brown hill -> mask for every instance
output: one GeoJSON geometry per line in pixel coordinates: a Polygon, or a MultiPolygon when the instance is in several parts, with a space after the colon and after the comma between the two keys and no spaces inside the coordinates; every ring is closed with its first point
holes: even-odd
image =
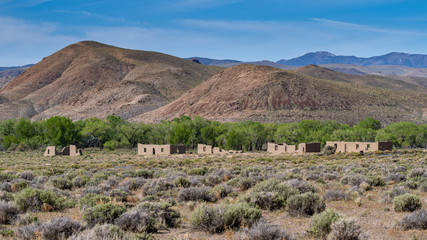
{"type": "Polygon", "coordinates": [[[411,121],[419,123],[427,123],[427,95],[419,93],[386,89],[343,82],[319,79],[297,74],[293,72],[264,66],[246,65],[240,65],[229,69],[223,70],[169,104],[151,112],[133,118],[130,120],[149,122],[172,119],[182,115],[197,116],[224,121],[254,120],[264,122],[288,122],[306,119],[333,120],[353,124],[369,116],[379,119],[384,123],[399,121],[411,121]]]}
{"type": "MultiPolygon", "coordinates": [[[[353,83],[358,84],[384,88],[391,89],[407,90],[412,91],[416,91],[424,93],[427,93],[426,85],[421,82],[418,82],[411,78],[400,77],[399,79],[391,77],[380,76],[376,75],[355,75],[347,74],[322,67],[314,65],[309,65],[307,66],[290,70],[303,75],[310,76],[316,78],[330,80],[353,83]]],[[[423,80],[425,80],[427,85],[427,78],[423,80]]]]}
{"type": "Polygon", "coordinates": [[[6,119],[24,117],[31,117],[35,119],[45,118],[56,115],[68,116],[75,120],[90,117],[98,117],[102,118],[110,114],[115,114],[128,118],[162,106],[177,98],[190,89],[204,81],[217,72],[218,68],[203,65],[168,55],[154,52],[130,50],[124,49],[89,41],[86,41],[71,45],[51,55],[21,74],[0,91],[0,119],[6,119]]]}

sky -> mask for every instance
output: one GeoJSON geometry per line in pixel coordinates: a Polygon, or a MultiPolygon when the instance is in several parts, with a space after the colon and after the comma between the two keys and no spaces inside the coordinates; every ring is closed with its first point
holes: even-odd
{"type": "Polygon", "coordinates": [[[233,59],[245,61],[270,60],[275,61],[297,57],[309,52],[328,51],[337,55],[352,55],[360,57],[367,57],[396,52],[427,54],[427,1],[422,0],[247,0],[104,0],[0,0],[0,66],[16,66],[39,62],[45,57],[71,44],[85,40],[92,40],[120,47],[141,50],[156,51],[180,57],[205,57],[217,59],[233,59]]]}

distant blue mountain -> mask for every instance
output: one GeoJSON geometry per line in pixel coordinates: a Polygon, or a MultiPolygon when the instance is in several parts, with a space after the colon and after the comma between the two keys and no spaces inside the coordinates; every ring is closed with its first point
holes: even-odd
{"type": "Polygon", "coordinates": [[[311,64],[319,65],[326,64],[350,64],[362,66],[381,65],[393,65],[413,67],[420,68],[427,68],[427,55],[419,54],[413,54],[401,53],[393,52],[385,55],[366,58],[361,58],[353,56],[338,56],[331,53],[322,51],[323,52],[316,52],[308,53],[300,57],[294,58],[287,60],[283,59],[276,62],[284,65],[293,66],[305,66],[311,64]]]}
{"type": "Polygon", "coordinates": [[[35,64],[27,64],[29,65],[20,66],[4,67],[0,67],[0,71],[12,70],[15,69],[24,68],[28,68],[34,65],[35,64]]]}

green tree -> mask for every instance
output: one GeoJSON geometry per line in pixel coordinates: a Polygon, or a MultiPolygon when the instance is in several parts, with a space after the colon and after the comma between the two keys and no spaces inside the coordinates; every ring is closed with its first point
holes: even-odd
{"type": "Polygon", "coordinates": [[[71,119],[64,117],[59,116],[55,116],[50,118],[45,121],[44,126],[45,127],[44,132],[45,138],[47,139],[48,143],[57,146],[64,146],[76,143],[78,136],[78,132],[77,132],[73,123],[71,119]]]}

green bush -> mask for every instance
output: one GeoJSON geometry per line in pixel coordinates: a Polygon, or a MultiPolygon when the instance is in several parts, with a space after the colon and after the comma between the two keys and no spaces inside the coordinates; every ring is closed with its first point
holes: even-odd
{"type": "Polygon", "coordinates": [[[411,212],[421,208],[422,206],[420,199],[417,195],[408,193],[403,195],[397,196],[393,199],[393,207],[396,212],[411,212]]]}
{"type": "Polygon", "coordinates": [[[229,204],[218,205],[210,207],[204,205],[200,205],[192,214],[190,220],[190,224],[193,228],[200,229],[214,233],[218,233],[222,232],[227,229],[232,229],[236,230],[242,226],[249,226],[249,227],[259,220],[262,216],[261,211],[245,203],[240,203],[231,205],[229,204]]]}
{"type": "Polygon", "coordinates": [[[105,203],[107,204],[102,204],[86,209],[83,215],[83,219],[87,222],[89,226],[93,226],[97,224],[112,223],[113,223],[115,219],[119,218],[125,211],[126,213],[126,207],[122,205],[115,205],[111,203],[105,203]]]}
{"type": "Polygon", "coordinates": [[[146,179],[151,178],[153,178],[154,174],[154,172],[149,170],[143,169],[139,169],[141,170],[138,170],[134,173],[135,177],[142,177],[146,179]]]}
{"type": "Polygon", "coordinates": [[[119,146],[119,142],[115,140],[110,140],[112,141],[108,141],[104,143],[104,148],[108,149],[108,150],[112,151],[118,148],[119,146]]]}
{"type": "Polygon", "coordinates": [[[315,214],[312,219],[311,229],[308,231],[310,235],[317,237],[326,238],[326,237],[330,232],[332,230],[331,227],[333,223],[340,219],[340,218],[339,214],[338,214],[332,210],[327,210],[323,212],[318,214],[315,214]]]}
{"type": "Polygon", "coordinates": [[[299,193],[297,189],[293,188],[286,184],[274,179],[270,179],[262,182],[254,186],[252,193],[245,197],[246,202],[253,204],[261,208],[261,209],[276,210],[285,208],[287,201],[290,197],[299,193]]]}
{"type": "Polygon", "coordinates": [[[51,180],[51,184],[55,187],[62,190],[71,190],[73,186],[72,182],[69,180],[65,178],[61,177],[56,177],[51,180]]]}
{"type": "Polygon", "coordinates": [[[194,169],[189,169],[187,172],[188,174],[193,175],[205,175],[207,173],[207,169],[205,168],[192,168],[194,169]]]}
{"type": "Polygon", "coordinates": [[[0,172],[0,182],[9,181],[16,178],[18,176],[10,174],[6,173],[0,172]]]}
{"type": "Polygon", "coordinates": [[[317,193],[313,193],[310,192],[302,194],[296,195],[291,196],[287,201],[286,211],[292,216],[311,216],[317,213],[319,213],[325,210],[325,203],[317,193]]]}
{"type": "Polygon", "coordinates": [[[46,191],[38,189],[30,188],[26,188],[15,196],[15,201],[21,210],[26,211],[28,210],[33,211],[41,211],[44,204],[46,208],[42,210],[51,211],[56,210],[60,210],[66,207],[64,204],[65,198],[57,196],[56,194],[50,191],[46,191]]]}
{"type": "Polygon", "coordinates": [[[175,187],[182,187],[186,188],[191,186],[191,182],[186,178],[184,177],[176,177],[178,178],[174,179],[173,183],[175,187]]]}
{"type": "Polygon", "coordinates": [[[102,195],[94,193],[90,193],[88,194],[87,194],[80,199],[80,206],[81,210],[83,208],[93,207],[99,204],[103,204],[108,203],[110,202],[110,198],[104,195],[102,195]]]}
{"type": "Polygon", "coordinates": [[[156,222],[155,227],[158,229],[163,229],[171,227],[177,227],[179,223],[181,216],[178,210],[173,209],[171,204],[169,203],[155,203],[145,202],[141,204],[136,208],[143,210],[151,216],[156,219],[156,222]]]}

